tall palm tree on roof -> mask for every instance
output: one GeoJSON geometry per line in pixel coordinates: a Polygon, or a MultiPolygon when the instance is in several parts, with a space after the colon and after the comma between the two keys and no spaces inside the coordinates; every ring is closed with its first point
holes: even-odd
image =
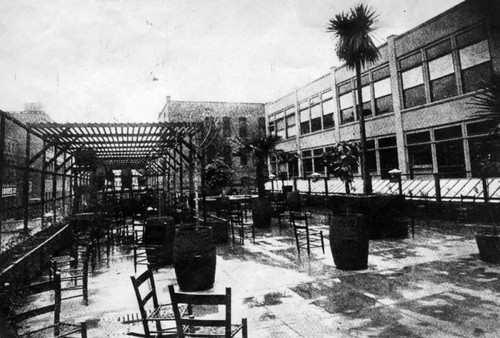
{"type": "Polygon", "coordinates": [[[336,14],[334,18],[329,20],[329,24],[327,28],[327,33],[333,33],[337,39],[336,48],[336,53],[339,58],[344,61],[348,69],[354,69],[356,76],[357,95],[358,101],[356,105],[357,113],[359,120],[361,147],[361,166],[363,181],[363,191],[366,195],[372,193],[372,184],[369,169],[366,162],[366,138],[365,123],[362,108],[361,69],[365,64],[375,62],[379,56],[379,52],[370,35],[374,30],[374,25],[377,17],[374,11],[362,4],[356,6],[348,12],[343,12],[336,14]]]}

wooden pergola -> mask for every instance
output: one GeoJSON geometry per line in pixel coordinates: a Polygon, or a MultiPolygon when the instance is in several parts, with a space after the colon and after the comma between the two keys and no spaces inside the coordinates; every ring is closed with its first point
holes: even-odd
{"type": "MultiPolygon", "coordinates": [[[[31,217],[40,212],[42,217],[44,212],[51,209],[55,217],[58,204],[64,212],[68,201],[74,198],[74,184],[88,184],[90,173],[76,164],[75,155],[80,149],[92,149],[96,156],[98,165],[102,165],[111,170],[134,169],[147,176],[150,182],[156,182],[157,189],[166,189],[172,185],[177,186],[181,193],[184,189],[183,185],[185,169],[192,165],[195,151],[193,140],[204,124],[196,123],[27,123],[22,123],[10,114],[0,111],[0,187],[3,187],[5,170],[9,168],[16,172],[17,184],[22,191],[16,191],[19,202],[15,209],[22,209],[25,229],[31,217]],[[6,135],[12,132],[13,127],[18,129],[21,150],[15,163],[6,160],[6,135]],[[33,182],[29,176],[40,176],[39,198],[30,198],[33,182]],[[51,181],[52,187],[47,190],[46,183],[51,181]]],[[[4,203],[4,199],[0,197],[0,213],[8,212],[4,203]]],[[[192,175],[191,169],[187,174],[192,175]]]]}

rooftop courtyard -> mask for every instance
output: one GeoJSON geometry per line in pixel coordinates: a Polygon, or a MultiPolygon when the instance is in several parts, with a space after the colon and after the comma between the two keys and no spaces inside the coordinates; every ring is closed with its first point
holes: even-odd
{"type": "MultiPolygon", "coordinates": [[[[275,222],[270,229],[257,229],[255,243],[248,239],[242,244],[220,244],[216,246],[217,260],[214,288],[203,293],[223,292],[226,287],[232,287],[232,319],[237,322],[243,317],[248,318],[249,337],[497,337],[500,330],[498,315],[500,311],[500,267],[480,261],[473,235],[482,225],[420,219],[415,223],[415,238],[370,241],[368,269],[359,271],[342,271],[336,268],[325,237],[325,255],[320,248],[312,249],[310,258],[305,252],[298,254],[291,230],[286,226],[279,227],[275,222]]],[[[62,300],[62,321],[77,323],[86,320],[89,337],[125,336],[132,332],[143,333],[138,306],[130,278],[143,272],[147,266],[139,265],[135,274],[133,246],[115,237],[111,243],[101,246],[89,274],[88,288],[89,294],[87,307],[81,298],[62,300]]],[[[177,283],[173,266],[166,266],[153,271],[160,303],[170,303],[168,285],[177,283]]],[[[311,227],[328,233],[327,219],[314,211],[311,215],[311,227]]]]}

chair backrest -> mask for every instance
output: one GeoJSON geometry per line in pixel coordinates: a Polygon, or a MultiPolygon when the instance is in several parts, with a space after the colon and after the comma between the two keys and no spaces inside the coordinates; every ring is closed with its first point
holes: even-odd
{"type": "Polygon", "coordinates": [[[153,274],[153,272],[148,266],[148,269],[136,278],[135,276],[130,276],[134,289],[138,303],[143,323],[145,334],[149,337],[149,328],[147,320],[147,309],[149,306],[148,302],[152,301],[154,308],[158,308],[158,302],[153,274]],[[149,282],[149,288],[146,287],[147,291],[140,287],[143,285],[143,284],[149,282]],[[145,292],[146,291],[146,294],[142,294],[145,292]]]}
{"type": "Polygon", "coordinates": [[[53,304],[52,302],[48,305],[35,308],[29,306],[29,310],[23,312],[19,312],[14,315],[12,319],[16,326],[18,326],[17,324],[25,320],[41,315],[53,312],[54,316],[54,324],[58,324],[60,322],[61,302],[61,280],[60,273],[56,272],[52,280],[31,285],[20,289],[20,293],[23,297],[27,297],[47,292],[53,291],[54,293],[53,304]]]}
{"type": "Polygon", "coordinates": [[[476,198],[476,196],[475,195],[471,196],[465,195],[461,195],[461,203],[468,203],[475,204],[476,198]]]}
{"type": "Polygon", "coordinates": [[[225,329],[225,337],[231,337],[231,288],[226,288],[225,294],[208,294],[175,292],[174,285],[168,285],[169,290],[179,338],[183,338],[185,337],[183,329],[184,326],[215,327],[220,327],[225,329]],[[189,317],[183,316],[182,318],[179,308],[179,304],[196,305],[225,305],[225,316],[221,319],[197,319],[190,316],[189,317]]]}
{"type": "Polygon", "coordinates": [[[291,212],[290,215],[290,220],[294,228],[303,229],[309,230],[308,229],[308,217],[307,213],[303,212],[291,212]],[[296,221],[303,221],[303,223],[296,223],[296,221]]]}

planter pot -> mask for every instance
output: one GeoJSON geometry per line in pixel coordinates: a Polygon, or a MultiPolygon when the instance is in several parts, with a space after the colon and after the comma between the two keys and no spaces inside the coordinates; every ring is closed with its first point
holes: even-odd
{"type": "Polygon", "coordinates": [[[252,202],[252,214],[254,226],[257,228],[269,228],[271,224],[271,219],[273,214],[273,210],[271,204],[269,200],[264,198],[265,199],[258,199],[252,202]]]}
{"type": "Polygon", "coordinates": [[[158,267],[162,267],[168,265],[173,264],[173,253],[174,247],[175,225],[172,217],[167,216],[165,217],[148,219],[145,226],[144,235],[144,242],[146,246],[156,246],[156,249],[146,249],[146,254],[149,262],[158,267]]]}
{"type": "Polygon", "coordinates": [[[362,270],[367,268],[368,262],[369,239],[365,225],[365,217],[361,214],[347,214],[345,215],[335,215],[330,217],[330,246],[336,267],[342,270],[362,270]]]}
{"type": "Polygon", "coordinates": [[[183,291],[197,291],[206,290],[212,288],[215,280],[216,260],[216,251],[213,241],[212,228],[203,226],[198,227],[190,226],[180,226],[176,230],[174,245],[174,266],[179,288],[183,291]]]}
{"type": "Polygon", "coordinates": [[[496,235],[491,233],[485,232],[476,233],[476,243],[477,243],[481,260],[489,263],[493,263],[500,264],[500,235],[496,235]]]}
{"type": "MultiPolygon", "coordinates": [[[[397,229],[404,225],[398,222],[404,209],[404,198],[400,196],[384,195],[331,195],[329,202],[335,214],[356,213],[363,214],[365,217],[366,228],[370,239],[379,239],[386,238],[387,234],[393,233],[397,229]]],[[[402,233],[405,230],[400,229],[402,233]]]]}

